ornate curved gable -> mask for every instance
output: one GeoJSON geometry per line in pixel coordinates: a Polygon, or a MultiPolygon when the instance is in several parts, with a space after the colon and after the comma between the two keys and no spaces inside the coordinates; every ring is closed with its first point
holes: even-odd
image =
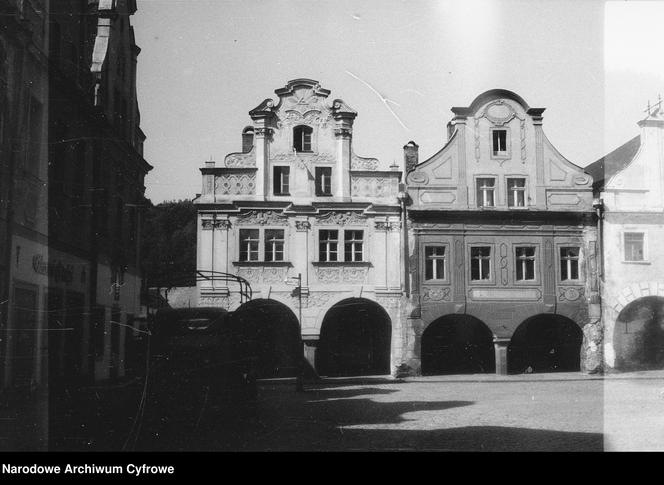
{"type": "Polygon", "coordinates": [[[477,184],[486,179],[493,180],[496,199],[492,210],[511,210],[506,193],[509,180],[516,178],[525,181],[527,201],[524,208],[543,210],[582,211],[590,210],[592,203],[592,177],[560,154],[547,138],[542,129],[544,108],[532,108],[518,94],[502,89],[494,89],[481,94],[467,107],[452,107],[454,116],[448,125],[449,138],[445,146],[430,158],[419,164],[408,175],[407,180],[415,208],[461,210],[478,208],[477,184]]]}

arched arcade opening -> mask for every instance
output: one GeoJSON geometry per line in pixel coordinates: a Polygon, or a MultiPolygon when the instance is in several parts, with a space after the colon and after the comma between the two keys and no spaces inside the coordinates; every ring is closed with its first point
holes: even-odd
{"type": "Polygon", "coordinates": [[[297,375],[297,364],[302,355],[299,325],[296,315],[285,305],[275,300],[267,299],[255,299],[245,303],[232,313],[232,318],[249,352],[257,358],[257,378],[270,378],[293,377],[297,375]]]}
{"type": "Polygon", "coordinates": [[[664,298],[653,296],[638,299],[632,302],[622,309],[615,323],[613,334],[613,345],[616,357],[615,368],[619,370],[643,370],[664,368],[664,298]]]}
{"type": "Polygon", "coordinates": [[[470,374],[495,372],[495,357],[492,333],[484,323],[475,317],[461,314],[462,315],[448,315],[437,319],[426,328],[421,338],[421,363],[423,375],[470,374]]]}
{"type": "Polygon", "coordinates": [[[564,372],[580,371],[580,354],[583,337],[582,331],[578,325],[570,319],[560,315],[552,314],[541,314],[529,318],[519,325],[512,337],[507,350],[507,359],[508,373],[514,374],[525,373],[564,372]]]}
{"type": "Polygon", "coordinates": [[[338,303],[328,310],[322,323],[319,342],[315,360],[315,366],[318,373],[323,376],[340,376],[385,375],[390,373],[391,331],[391,319],[383,308],[373,301],[361,298],[349,298],[338,303]]]}

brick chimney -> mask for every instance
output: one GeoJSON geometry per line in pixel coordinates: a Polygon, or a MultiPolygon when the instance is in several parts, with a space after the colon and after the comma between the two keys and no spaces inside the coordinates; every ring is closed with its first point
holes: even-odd
{"type": "Polygon", "coordinates": [[[411,140],[403,147],[404,153],[405,173],[410,172],[418,163],[419,156],[418,153],[419,146],[415,142],[411,140]]]}

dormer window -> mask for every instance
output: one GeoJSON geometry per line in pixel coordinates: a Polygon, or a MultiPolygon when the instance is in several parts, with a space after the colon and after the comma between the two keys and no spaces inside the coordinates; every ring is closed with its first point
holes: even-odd
{"type": "Polygon", "coordinates": [[[502,156],[507,155],[507,130],[492,130],[492,151],[494,156],[502,156]]]}
{"type": "Polygon", "coordinates": [[[296,152],[312,152],[312,136],[313,130],[310,126],[301,125],[297,126],[293,129],[293,147],[296,152]]]}

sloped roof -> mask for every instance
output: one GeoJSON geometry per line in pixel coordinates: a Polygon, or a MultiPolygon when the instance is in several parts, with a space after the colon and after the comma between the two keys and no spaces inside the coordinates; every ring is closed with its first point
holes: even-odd
{"type": "Polygon", "coordinates": [[[591,175],[594,179],[593,188],[602,190],[606,181],[615,174],[625,168],[632,160],[636,154],[641,144],[640,135],[638,135],[627,142],[593,163],[584,168],[585,172],[591,175]]]}

